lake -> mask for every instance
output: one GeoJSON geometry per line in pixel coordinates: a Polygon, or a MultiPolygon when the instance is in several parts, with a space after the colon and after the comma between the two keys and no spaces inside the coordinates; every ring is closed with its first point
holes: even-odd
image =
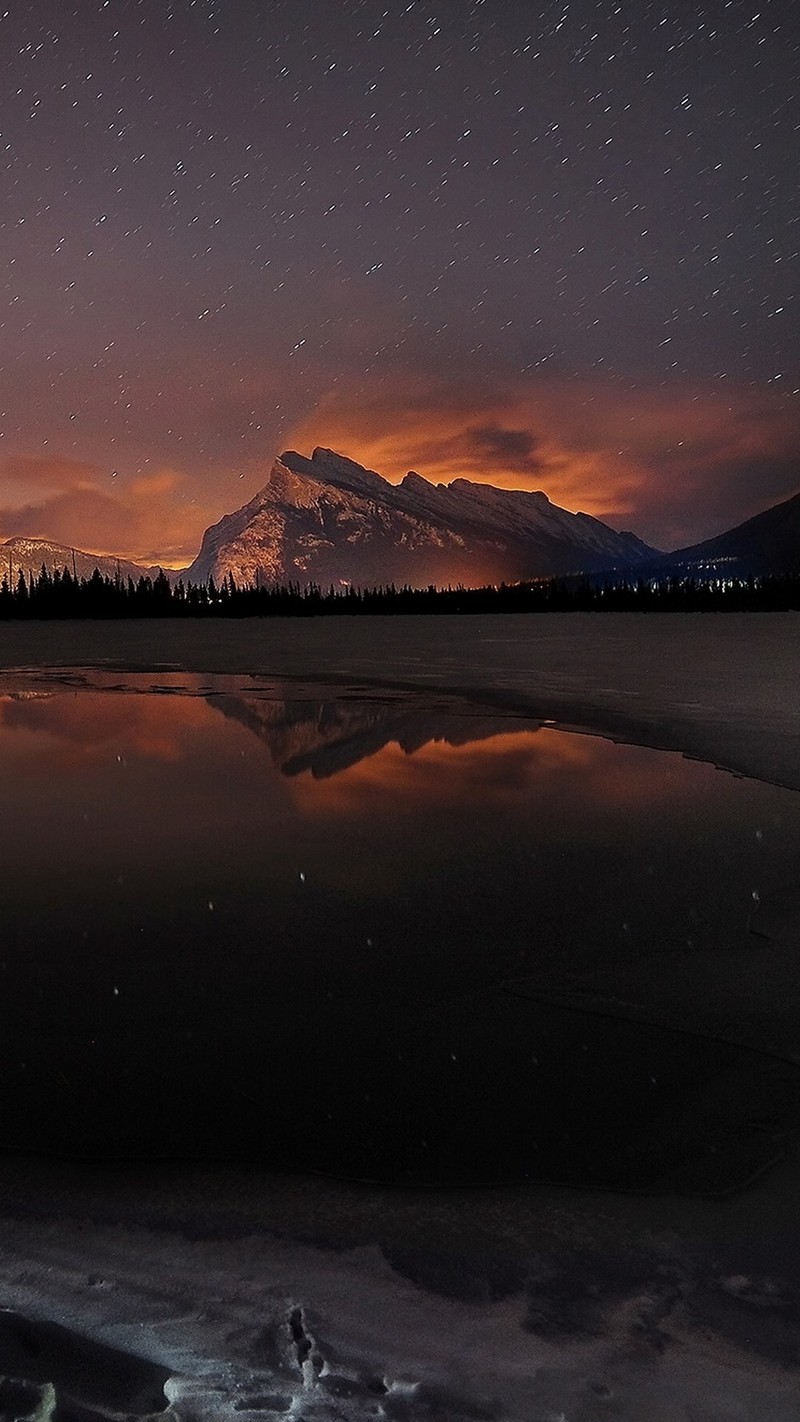
{"type": "Polygon", "coordinates": [[[667,752],[614,742],[453,696],[220,675],[60,672],[4,675],[0,697],[0,820],[3,1014],[0,1136],[7,1151],[107,1159],[251,1160],[362,1181],[427,1186],[539,1181],[606,1189],[719,1194],[737,1188],[773,1162],[797,1127],[800,1007],[792,969],[800,921],[800,795],[667,752]]]}

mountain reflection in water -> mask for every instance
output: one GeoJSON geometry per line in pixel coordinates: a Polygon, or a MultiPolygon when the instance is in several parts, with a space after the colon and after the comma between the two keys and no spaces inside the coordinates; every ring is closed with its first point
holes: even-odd
{"type": "Polygon", "coordinates": [[[490,709],[413,697],[298,694],[128,676],[125,689],[12,687],[0,699],[0,828],[4,1003],[0,1130],[8,1148],[97,1154],[235,1155],[389,1181],[544,1179],[635,1188],[726,1188],[771,1160],[796,1115],[800,1000],[791,967],[800,849],[800,796],[662,753],[566,732],[490,709]]]}

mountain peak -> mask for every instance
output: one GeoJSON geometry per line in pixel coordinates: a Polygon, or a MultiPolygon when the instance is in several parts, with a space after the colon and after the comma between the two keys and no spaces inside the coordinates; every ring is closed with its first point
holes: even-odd
{"type": "Polygon", "coordinates": [[[464,479],[435,485],[412,469],[397,485],[337,451],[318,445],[309,458],[293,450],[284,451],[274,463],[267,485],[248,503],[207,530],[198,556],[187,575],[205,582],[212,574],[218,582],[230,572],[237,582],[345,584],[365,587],[388,584],[477,586],[575,572],[597,571],[636,562],[653,551],[632,536],[619,534],[597,520],[558,508],[544,493],[502,489],[464,479]]]}
{"type": "MultiPolygon", "coordinates": [[[[315,478],[326,480],[337,485],[379,497],[385,496],[390,486],[382,476],[340,453],[319,445],[313,450],[311,460],[303,462],[310,470],[315,478]]],[[[303,459],[295,454],[294,459],[303,459]]]]}

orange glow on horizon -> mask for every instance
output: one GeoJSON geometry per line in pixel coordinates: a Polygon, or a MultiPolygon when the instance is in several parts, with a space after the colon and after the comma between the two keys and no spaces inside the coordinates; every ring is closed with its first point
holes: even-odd
{"type": "MultiPolygon", "coordinates": [[[[630,529],[660,548],[675,548],[717,534],[796,491],[799,441],[791,401],[777,391],[757,394],[750,388],[719,390],[682,385],[636,388],[608,380],[539,379],[503,390],[445,382],[426,384],[400,374],[367,393],[338,386],[283,432],[265,433],[264,455],[237,468],[180,469],[158,464],[149,472],[115,471],[96,463],[58,454],[10,454],[0,461],[0,542],[15,536],[46,539],[87,552],[179,569],[194,561],[207,528],[248,501],[266,484],[274,458],[287,446],[309,456],[315,444],[335,449],[396,483],[412,468],[435,485],[461,478],[509,489],[542,490],[553,502],[569,510],[586,512],[618,528],[630,529]]],[[[260,380],[253,374],[253,400],[260,380]]]]}
{"type": "Polygon", "coordinates": [[[436,485],[461,478],[510,489],[541,490],[556,504],[632,530],[665,548],[709,537],[763,509],[772,501],[753,479],[750,504],[739,514],[708,516],[708,504],[724,498],[727,471],[773,459],[790,461],[797,444],[795,418],[782,396],[756,399],[750,391],[717,393],[686,388],[630,391],[608,382],[551,381],[504,396],[456,390],[365,400],[338,396],[324,402],[293,430],[292,446],[307,454],[315,444],[329,446],[398,483],[411,468],[436,485]],[[710,523],[696,531],[705,514],[710,523]]]}
{"type": "MultiPolygon", "coordinates": [[[[389,795],[398,810],[415,802],[449,807],[456,814],[477,803],[500,806],[525,796],[546,792],[549,785],[560,800],[572,775],[580,782],[580,794],[595,801],[600,815],[605,807],[618,809],[687,794],[686,777],[680,774],[682,757],[675,753],[659,753],[636,745],[620,746],[597,734],[562,731],[549,725],[536,729],[529,726],[457,745],[435,739],[408,753],[396,740],[328,778],[315,779],[309,770],[288,780],[290,796],[301,812],[312,817],[359,815],[372,808],[378,814],[389,795]]],[[[689,793],[694,794],[703,770],[695,765],[689,793]]],[[[709,774],[719,773],[709,765],[709,774]]]]}
{"type": "Polygon", "coordinates": [[[0,693],[0,733],[4,734],[6,754],[26,754],[34,748],[40,765],[64,767],[94,762],[107,762],[110,746],[117,755],[174,764],[190,753],[195,738],[213,731],[211,711],[203,697],[179,696],[162,697],[96,691],[76,695],[65,692],[44,693],[22,698],[0,693]]]}
{"type": "Polygon", "coordinates": [[[196,555],[205,528],[219,517],[217,498],[213,492],[189,499],[191,481],[186,473],[165,467],[126,479],[90,463],[54,456],[44,457],[11,456],[0,462],[0,542],[14,537],[39,538],[91,554],[127,559],[145,566],[158,563],[167,568],[184,568],[196,555]]]}

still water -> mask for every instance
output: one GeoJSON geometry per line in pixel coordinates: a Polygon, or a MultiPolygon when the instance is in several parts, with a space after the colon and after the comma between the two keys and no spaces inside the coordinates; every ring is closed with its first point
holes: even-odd
{"type": "Polygon", "coordinates": [[[395,1184],[538,1180],[623,1189],[728,1190],[765,1168],[796,1128],[800,1095],[800,937],[800,796],[666,753],[563,730],[467,703],[343,689],[141,675],[6,681],[0,697],[0,1143],[5,1149],[107,1158],[241,1158],[395,1184]]]}

